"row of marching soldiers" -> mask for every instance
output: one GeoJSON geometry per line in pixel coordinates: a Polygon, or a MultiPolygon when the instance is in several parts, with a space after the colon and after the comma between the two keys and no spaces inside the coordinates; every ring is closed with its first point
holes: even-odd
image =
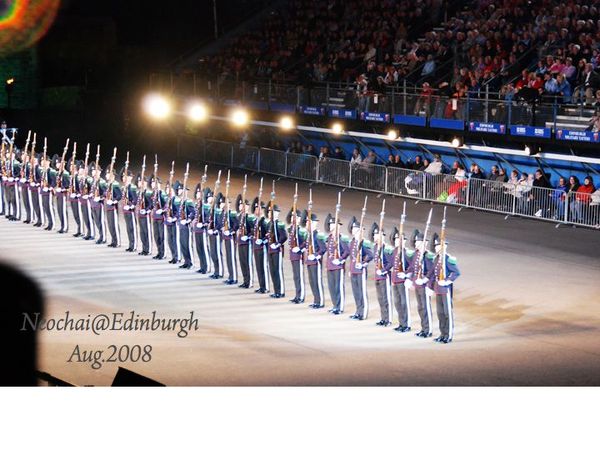
{"type": "Polygon", "coordinates": [[[174,161],[164,190],[158,175],[158,162],[155,155],[153,174],[146,176],[146,159],[144,155],[141,172],[134,177],[129,167],[129,153],[122,169],[118,173],[115,167],[117,149],[113,151],[110,166],[104,172],[99,164],[100,150],[98,146],[94,162],[90,162],[90,146],[86,150],[84,160],[77,160],[76,143],[68,162],[66,156],[69,146],[68,140],[61,157],[47,158],[46,141],[42,155],[35,152],[36,135],[28,152],[29,136],[23,152],[2,148],[1,213],[11,220],[21,220],[50,230],[59,225],[59,233],[69,232],[68,203],[77,227],[74,236],[104,244],[110,239],[109,247],[121,247],[119,223],[120,206],[125,221],[128,244],[126,251],[149,256],[156,246],[155,260],[164,260],[169,250],[170,262],[185,270],[197,266],[197,271],[214,279],[225,278],[224,284],[238,284],[238,266],[241,273],[239,288],[256,288],[255,293],[269,293],[272,298],[285,297],[283,262],[285,243],[288,247],[294,283],[294,296],[290,301],[296,304],[304,303],[308,296],[305,274],[312,294],[311,308],[318,309],[325,307],[323,273],[325,269],[332,314],[339,315],[345,311],[345,274],[349,276],[356,309],[350,319],[367,320],[369,309],[367,286],[369,264],[374,266],[374,279],[381,315],[378,326],[391,326],[394,308],[400,324],[394,329],[402,334],[411,330],[411,294],[415,296],[421,329],[416,335],[423,338],[432,337],[432,299],[435,299],[440,332],[435,341],[445,343],[452,342],[454,330],[453,303],[453,283],[460,274],[455,258],[447,253],[445,209],[440,235],[435,234],[429,239],[432,210],[429,214],[424,231],[414,230],[410,250],[404,231],[406,204],[400,219],[400,229],[394,227],[387,237],[384,229],[385,199],[382,205],[379,223],[374,223],[365,237],[366,196],[360,220],[352,217],[348,225],[349,236],[341,234],[341,192],[338,197],[334,216],[328,213],[321,231],[319,217],[312,211],[312,190],[305,210],[298,208],[297,184],[292,206],[284,222],[280,217],[280,208],[275,202],[275,181],[268,202],[263,201],[263,179],[256,197],[250,202],[247,197],[247,176],[242,191],[231,205],[229,171],[222,193],[220,170],[212,190],[207,184],[207,166],[190,199],[189,192],[189,163],[186,168],[183,183],[174,179],[174,161]]]}

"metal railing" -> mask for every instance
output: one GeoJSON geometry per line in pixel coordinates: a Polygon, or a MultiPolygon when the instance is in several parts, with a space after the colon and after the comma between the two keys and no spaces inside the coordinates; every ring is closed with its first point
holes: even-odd
{"type": "Polygon", "coordinates": [[[313,155],[293,153],[265,148],[260,148],[181,135],[177,156],[204,163],[214,164],[256,172],[265,173],[308,181],[381,193],[499,213],[509,216],[520,216],[562,224],[568,224],[600,229],[600,192],[592,194],[576,192],[567,193],[559,189],[535,187],[530,180],[506,182],[444,174],[433,174],[421,171],[363,163],[354,164],[345,160],[329,158],[320,159],[313,155]]]}

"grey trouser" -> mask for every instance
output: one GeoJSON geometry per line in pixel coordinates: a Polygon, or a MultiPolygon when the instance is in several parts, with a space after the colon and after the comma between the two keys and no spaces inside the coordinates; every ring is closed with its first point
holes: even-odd
{"type": "Polygon", "coordinates": [[[411,321],[410,306],[408,290],[403,282],[399,284],[392,284],[392,291],[394,300],[394,304],[398,315],[399,321],[399,325],[403,327],[411,327],[411,321]]]}
{"type": "Polygon", "coordinates": [[[392,318],[391,295],[391,289],[389,275],[386,279],[380,280],[376,280],[375,283],[378,301],[379,303],[381,315],[381,320],[385,322],[391,322],[392,318]]]}
{"type": "Polygon", "coordinates": [[[181,256],[179,236],[179,229],[176,223],[172,225],[166,225],[166,229],[167,231],[166,235],[169,248],[171,255],[172,260],[179,262],[181,260],[181,256]]]}
{"type": "MultiPolygon", "coordinates": [[[[342,312],[344,311],[345,303],[345,282],[344,276],[345,272],[344,268],[339,270],[328,270],[327,273],[328,286],[329,292],[333,306],[333,309],[342,312]]],[[[315,290],[313,287],[313,294],[315,290]]],[[[310,274],[310,268],[309,271],[310,274]]],[[[312,288],[312,282],[311,285],[312,288]]]]}
{"type": "Polygon", "coordinates": [[[195,243],[196,251],[198,258],[199,262],[200,270],[207,272],[210,270],[210,266],[209,262],[210,258],[206,233],[202,232],[203,233],[195,233],[195,243]]]}
{"type": "Polygon", "coordinates": [[[237,272],[237,257],[235,236],[232,236],[231,239],[224,239],[223,244],[225,248],[225,255],[227,264],[228,272],[228,279],[233,282],[237,282],[238,275],[237,272]]]}
{"type": "Polygon", "coordinates": [[[249,285],[247,286],[252,287],[253,283],[253,253],[251,250],[251,245],[247,244],[243,245],[238,243],[239,261],[243,279],[243,283],[249,285]]]}
{"type": "Polygon", "coordinates": [[[118,205],[113,205],[115,209],[106,209],[106,215],[108,226],[109,231],[111,238],[111,244],[112,244],[118,247],[121,245],[120,236],[120,232],[118,210],[118,205]]]}
{"type": "Polygon", "coordinates": [[[259,288],[265,290],[269,290],[269,283],[267,263],[267,258],[266,249],[263,245],[257,249],[254,249],[254,258],[257,276],[259,284],[259,288]]]}
{"type": "Polygon", "coordinates": [[[146,215],[139,215],[138,217],[139,231],[140,239],[142,246],[142,252],[147,253],[151,253],[152,251],[151,241],[150,218],[146,215]]]}
{"type": "Polygon", "coordinates": [[[422,331],[426,333],[430,333],[432,328],[431,323],[431,305],[430,300],[427,295],[425,286],[422,287],[415,285],[415,291],[417,300],[418,310],[419,315],[421,319],[421,325],[422,331]]]}
{"type": "Polygon", "coordinates": [[[314,299],[313,302],[314,305],[324,306],[323,278],[322,275],[322,266],[320,261],[316,261],[318,263],[314,264],[307,265],[307,267],[309,282],[314,299]]]}
{"type": "Polygon", "coordinates": [[[367,273],[365,269],[363,269],[361,274],[351,274],[351,282],[352,290],[356,306],[356,315],[365,320],[368,316],[368,306],[367,285],[366,281],[367,273]]]}
{"type": "Polygon", "coordinates": [[[285,295],[285,287],[283,269],[283,264],[282,251],[272,253],[268,253],[268,258],[270,273],[273,285],[273,292],[276,294],[285,295]]]}
{"type": "Polygon", "coordinates": [[[8,207],[9,215],[10,215],[20,220],[20,210],[19,193],[17,185],[14,184],[10,186],[6,186],[6,195],[8,207]]]}
{"type": "Polygon", "coordinates": [[[105,216],[104,208],[103,205],[99,205],[101,206],[97,208],[92,208],[92,215],[95,226],[98,233],[98,237],[97,241],[99,241],[103,243],[106,242],[105,216]]]}
{"type": "Polygon", "coordinates": [[[54,226],[54,206],[52,200],[52,194],[46,193],[46,195],[42,195],[42,204],[46,219],[46,223],[50,230],[52,230],[54,226]]]}
{"type": "Polygon", "coordinates": [[[30,189],[28,184],[22,184],[21,187],[21,194],[22,200],[26,215],[25,220],[29,223],[32,219],[32,214],[31,196],[30,189]]]}
{"type": "Polygon", "coordinates": [[[67,213],[68,209],[67,205],[68,197],[62,193],[56,193],[57,212],[60,223],[60,230],[64,231],[68,231],[68,218],[67,213]]]}
{"type": "Polygon", "coordinates": [[[302,259],[291,261],[292,267],[294,284],[295,288],[295,299],[304,300],[305,298],[304,267],[304,263],[302,259]]]}
{"type": "Polygon", "coordinates": [[[82,205],[81,209],[83,221],[85,225],[86,229],[86,237],[94,237],[93,221],[89,201],[84,199],[82,205]]]}
{"type": "Polygon", "coordinates": [[[191,264],[193,265],[191,248],[192,246],[191,240],[192,238],[192,233],[189,224],[178,224],[179,230],[179,240],[180,244],[181,254],[184,264],[191,264]]]}
{"type": "Polygon", "coordinates": [[[165,233],[165,229],[164,231],[165,226],[163,220],[156,220],[152,219],[152,224],[154,241],[157,249],[157,255],[164,258],[165,248],[164,243],[165,233]]]}
{"type": "Polygon", "coordinates": [[[131,212],[125,212],[124,216],[129,244],[128,249],[135,251],[137,248],[137,226],[135,213],[131,212]]]}
{"type": "Polygon", "coordinates": [[[213,273],[221,277],[223,276],[224,270],[222,262],[221,242],[221,238],[218,232],[215,234],[209,234],[210,254],[212,260],[213,266],[213,273]]]}
{"type": "Polygon", "coordinates": [[[81,232],[81,208],[80,201],[76,198],[72,198],[74,199],[70,199],[71,208],[74,219],[77,226],[77,233],[80,234],[81,232]]]}
{"type": "Polygon", "coordinates": [[[446,294],[436,294],[436,307],[440,331],[441,335],[450,339],[453,339],[454,329],[453,304],[452,294],[449,292],[446,294]]]}
{"type": "Polygon", "coordinates": [[[36,219],[36,224],[42,224],[43,220],[43,217],[41,212],[42,208],[41,203],[41,196],[39,191],[37,187],[33,187],[31,194],[31,201],[33,209],[36,219]]]}

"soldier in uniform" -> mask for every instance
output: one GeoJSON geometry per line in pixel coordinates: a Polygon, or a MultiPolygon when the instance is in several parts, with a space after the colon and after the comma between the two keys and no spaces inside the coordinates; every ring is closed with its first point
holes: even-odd
{"type": "Polygon", "coordinates": [[[265,293],[269,292],[269,276],[266,245],[266,237],[267,231],[265,222],[265,218],[261,211],[265,211],[265,205],[261,202],[259,205],[259,200],[257,196],[252,204],[255,218],[252,224],[252,234],[253,256],[255,264],[257,277],[259,284],[259,288],[254,292],[259,293],[265,293]]]}
{"type": "Polygon", "coordinates": [[[107,185],[105,202],[106,206],[106,217],[109,231],[111,238],[111,243],[107,246],[114,248],[120,247],[121,243],[120,238],[119,213],[118,205],[123,197],[123,192],[120,184],[116,178],[117,174],[113,168],[113,174],[107,176],[107,179],[113,181],[108,181],[107,185]]]}
{"type": "Polygon", "coordinates": [[[288,230],[290,253],[290,261],[292,266],[295,291],[295,297],[289,301],[297,304],[304,303],[305,299],[304,264],[304,255],[305,249],[306,231],[302,229],[302,224],[306,222],[306,217],[301,217],[298,210],[291,208],[286,217],[286,221],[289,225],[288,230]]]}
{"type": "MultiPolygon", "coordinates": [[[[337,315],[343,313],[345,306],[345,261],[348,256],[348,245],[342,243],[343,238],[339,235],[339,240],[336,234],[336,225],[334,216],[328,215],[325,222],[325,226],[329,233],[325,242],[326,254],[326,262],[328,282],[328,287],[333,306],[328,312],[337,315]]],[[[337,227],[343,225],[338,222],[337,227]]]]}
{"type": "Polygon", "coordinates": [[[123,212],[128,239],[128,246],[125,252],[135,252],[137,249],[137,220],[135,210],[135,206],[138,200],[137,195],[137,189],[135,183],[132,182],[132,172],[124,167],[122,168],[121,175],[121,179],[124,186],[123,207],[123,212]]]}
{"type": "Polygon", "coordinates": [[[429,268],[427,276],[429,279],[429,288],[432,289],[436,298],[436,307],[440,331],[441,335],[433,340],[447,344],[453,341],[454,327],[453,304],[453,283],[460,275],[456,259],[446,252],[447,241],[442,242],[436,232],[433,236],[433,242],[435,249],[435,256],[429,268]]]}
{"type": "Polygon", "coordinates": [[[392,292],[395,306],[399,321],[399,325],[395,330],[403,333],[411,330],[411,320],[409,294],[408,287],[405,282],[408,276],[409,264],[409,258],[413,252],[407,249],[405,245],[406,241],[405,237],[400,235],[400,233],[395,226],[390,236],[390,243],[394,246],[394,250],[389,260],[390,266],[388,269],[390,271],[392,292]]]}
{"type": "Polygon", "coordinates": [[[170,264],[178,264],[181,260],[181,253],[179,232],[179,228],[177,225],[178,219],[180,216],[180,209],[182,200],[178,193],[182,190],[183,186],[179,180],[176,180],[169,188],[167,205],[165,214],[166,236],[171,255],[170,264]]]}
{"type": "Polygon", "coordinates": [[[28,224],[32,222],[32,204],[31,199],[30,176],[32,174],[33,164],[32,165],[33,158],[29,152],[23,158],[21,169],[21,177],[20,181],[21,191],[21,195],[25,212],[25,218],[23,222],[28,224]]]}
{"type": "Polygon", "coordinates": [[[20,178],[21,166],[20,162],[18,160],[18,150],[6,161],[7,167],[6,171],[7,175],[5,183],[5,192],[8,209],[7,220],[14,221],[20,220],[21,214],[20,192],[18,184],[20,178]]]}
{"type": "Polygon", "coordinates": [[[94,223],[92,215],[91,202],[93,180],[92,174],[93,172],[93,168],[90,164],[87,168],[84,166],[80,169],[79,176],[79,184],[80,182],[79,190],[81,194],[80,200],[83,222],[87,232],[83,238],[85,240],[95,240],[95,234],[94,223]]]}
{"type": "Polygon", "coordinates": [[[378,223],[373,223],[370,234],[373,245],[373,260],[375,268],[375,283],[377,296],[380,308],[381,320],[375,325],[388,327],[392,322],[391,287],[390,274],[392,255],[391,249],[388,249],[385,244],[385,233],[383,229],[380,229],[378,223]]]}
{"type": "Polygon", "coordinates": [[[152,240],[150,218],[153,192],[149,188],[151,176],[145,179],[138,178],[138,205],[137,210],[139,230],[140,239],[142,246],[142,250],[137,254],[144,256],[149,255],[152,251],[152,240]]]}
{"type": "MultiPolygon", "coordinates": [[[[221,207],[221,219],[222,227],[221,232],[223,236],[223,245],[225,248],[225,255],[228,271],[228,279],[223,282],[228,285],[237,284],[237,242],[236,237],[239,224],[236,212],[231,210],[225,203],[221,207]]],[[[228,199],[224,199],[224,202],[230,201],[228,199]]]]}
{"type": "Polygon", "coordinates": [[[271,206],[271,218],[265,218],[268,232],[267,237],[267,244],[268,260],[271,278],[273,285],[273,292],[270,296],[273,298],[283,298],[285,295],[285,284],[283,268],[283,245],[287,240],[287,233],[285,227],[285,223],[279,220],[280,208],[277,204],[271,206]]]}
{"type": "Polygon", "coordinates": [[[71,209],[77,228],[76,233],[73,234],[73,237],[78,237],[82,236],[82,212],[80,199],[81,195],[80,173],[83,163],[82,161],[75,161],[74,170],[76,171],[72,174],[69,187],[69,201],[71,205],[71,209]]]}
{"type": "Polygon", "coordinates": [[[412,240],[414,251],[409,259],[410,275],[409,273],[410,284],[414,286],[418,306],[418,310],[421,321],[421,331],[415,335],[419,337],[427,338],[432,336],[431,330],[432,326],[431,322],[432,318],[430,298],[427,292],[427,275],[430,264],[430,256],[426,249],[426,242],[423,240],[424,236],[419,230],[415,230],[413,234],[412,240]]]}
{"type": "Polygon", "coordinates": [[[90,200],[91,200],[91,208],[93,221],[98,234],[96,241],[95,241],[98,245],[106,243],[106,221],[104,207],[104,202],[107,189],[107,184],[102,175],[102,167],[99,165],[94,168],[92,175],[93,177],[93,182],[90,200]]]}
{"type": "Polygon", "coordinates": [[[67,163],[59,160],[56,167],[57,173],[57,178],[55,191],[57,210],[60,223],[60,228],[57,232],[61,234],[68,232],[69,223],[68,218],[68,210],[69,192],[68,187],[71,181],[71,175],[64,165],[67,163]]]}
{"type": "Polygon", "coordinates": [[[324,296],[322,266],[322,258],[327,250],[325,242],[326,236],[318,231],[319,220],[316,214],[311,212],[309,217],[308,211],[305,211],[301,222],[303,227],[305,227],[304,233],[305,237],[303,243],[305,259],[311,291],[313,295],[313,301],[309,306],[310,308],[319,309],[324,307],[324,296]]]}
{"type": "Polygon", "coordinates": [[[167,197],[166,196],[161,188],[160,178],[152,176],[151,187],[153,194],[152,196],[151,209],[152,227],[154,240],[157,250],[157,254],[153,256],[153,259],[158,260],[164,259],[165,249],[164,241],[165,239],[165,231],[164,214],[167,201],[167,197]]]}
{"type": "Polygon", "coordinates": [[[367,269],[368,263],[373,259],[372,245],[361,238],[361,226],[359,221],[352,217],[348,229],[352,236],[350,243],[348,243],[350,260],[350,272],[352,291],[356,306],[356,312],[350,318],[356,320],[365,320],[368,315],[367,275],[367,269]]]}
{"type": "Polygon", "coordinates": [[[239,262],[243,280],[239,287],[247,289],[253,287],[253,275],[254,269],[253,265],[252,236],[253,223],[255,218],[253,214],[251,214],[250,207],[248,200],[242,201],[242,196],[238,195],[236,202],[236,208],[239,213],[238,218],[239,227],[237,235],[239,262]]]}
{"type": "Polygon", "coordinates": [[[201,183],[198,183],[195,188],[196,208],[196,215],[194,223],[194,236],[196,252],[198,257],[199,265],[198,273],[205,274],[211,270],[210,255],[208,244],[207,228],[210,221],[210,208],[209,199],[212,198],[212,191],[207,187],[201,190],[201,183]]]}
{"type": "Polygon", "coordinates": [[[29,186],[31,193],[31,201],[36,220],[33,226],[36,227],[41,227],[43,224],[41,186],[43,171],[40,162],[39,155],[34,153],[33,158],[33,174],[32,181],[29,186]]]}
{"type": "Polygon", "coordinates": [[[210,278],[217,279],[224,277],[224,270],[222,258],[221,239],[221,222],[222,218],[221,213],[220,206],[223,202],[223,195],[219,193],[214,197],[209,197],[209,201],[214,203],[211,207],[209,218],[209,223],[207,229],[210,253],[212,264],[214,268],[213,272],[210,276],[210,278]]]}
{"type": "Polygon", "coordinates": [[[46,220],[46,225],[45,230],[50,231],[54,229],[54,212],[53,191],[56,184],[56,171],[51,167],[56,165],[58,161],[58,155],[54,154],[52,158],[53,165],[49,160],[44,162],[43,175],[42,190],[41,194],[42,198],[42,204],[46,220]]]}
{"type": "Polygon", "coordinates": [[[182,200],[180,208],[180,219],[178,224],[179,228],[180,244],[181,251],[184,263],[178,267],[184,269],[189,269],[193,267],[192,234],[191,224],[195,218],[195,213],[196,209],[194,201],[191,199],[187,199],[183,202],[184,197],[183,186],[178,193],[182,200]]]}

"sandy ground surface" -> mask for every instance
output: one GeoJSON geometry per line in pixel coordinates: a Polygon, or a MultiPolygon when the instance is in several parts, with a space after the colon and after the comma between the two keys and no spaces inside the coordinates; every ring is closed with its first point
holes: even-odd
{"type": "MultiPolygon", "coordinates": [[[[62,318],[67,310],[75,318],[118,312],[149,315],[154,311],[163,318],[188,318],[191,310],[199,320],[199,329],[180,339],[174,331],[106,332],[99,335],[82,331],[44,331],[40,333],[40,369],[77,385],[109,385],[120,365],[169,385],[599,385],[600,364],[600,231],[562,227],[556,230],[555,225],[476,211],[448,208],[449,252],[457,257],[462,274],[455,287],[455,342],[445,345],[375,326],[380,317],[372,279],[369,283],[370,314],[368,320],[358,323],[347,318],[355,309],[348,280],[346,314],[332,317],[326,309],[314,310],[289,303],[293,287],[289,262],[285,262],[287,298],[277,300],[187,271],[163,262],[88,242],[63,235],[0,219],[0,254],[3,259],[22,268],[42,284],[47,297],[47,318],[62,318]],[[104,359],[111,353],[108,345],[152,345],[151,362],[104,363],[99,369],[93,369],[90,362],[67,362],[77,344],[82,350],[104,350],[104,359]]],[[[334,210],[337,188],[313,185],[314,210],[322,218],[334,210]]],[[[347,225],[350,215],[359,215],[365,192],[347,191],[343,193],[342,219],[347,225]]],[[[431,204],[407,201],[408,233],[417,225],[421,230],[431,204]]],[[[295,182],[282,179],[277,185],[277,201],[286,213],[290,206],[295,182]]],[[[387,197],[386,228],[398,223],[404,199],[387,197]]],[[[378,219],[381,200],[369,193],[368,224],[378,219]]],[[[233,173],[231,193],[241,192],[242,175],[233,173]]],[[[259,175],[249,179],[249,198],[257,194],[259,175]]],[[[300,205],[306,205],[309,184],[300,182],[300,205]]],[[[433,206],[435,228],[439,231],[441,206],[433,206]]],[[[413,329],[419,328],[415,322],[416,304],[412,298],[413,329]]],[[[200,174],[192,173],[194,186],[200,174]]],[[[209,184],[214,183],[214,171],[210,173],[209,184]]],[[[122,224],[122,240],[127,238],[122,224]]],[[[438,331],[435,319],[434,337],[438,331]]]]}

